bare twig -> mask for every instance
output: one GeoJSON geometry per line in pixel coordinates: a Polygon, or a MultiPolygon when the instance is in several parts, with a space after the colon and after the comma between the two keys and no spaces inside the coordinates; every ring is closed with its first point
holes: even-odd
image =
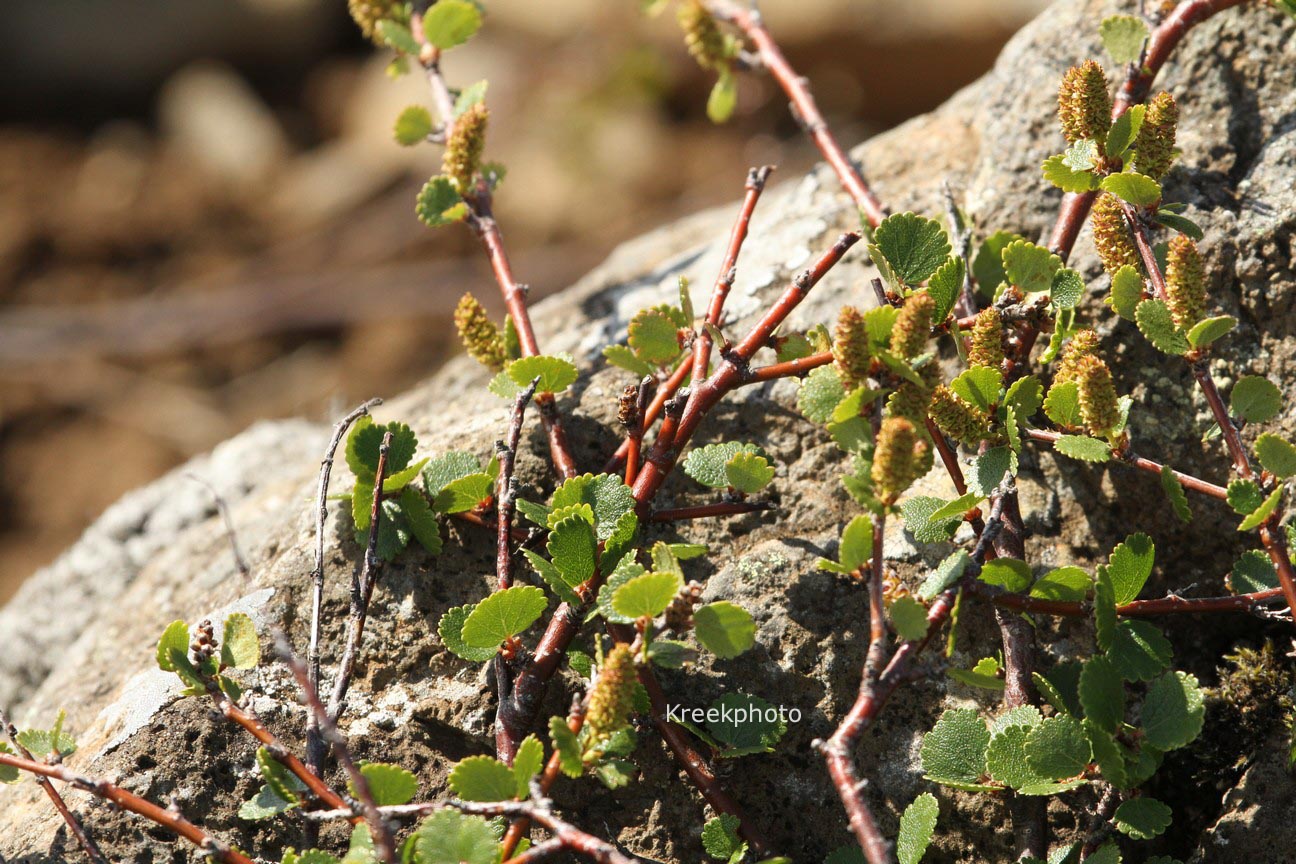
{"type": "Polygon", "coordinates": [[[193,473],[186,473],[186,477],[205,487],[214,499],[218,512],[222,518],[226,533],[237,569],[242,576],[247,576],[250,572],[249,564],[242,553],[238,542],[237,535],[226,500],[210,483],[203,478],[193,473]]]}
{"type": "MultiPolygon", "coordinates": [[[[353,422],[381,403],[381,399],[374,398],[358,406],[334,425],[333,432],[321,463],[317,494],[315,534],[316,541],[314,569],[311,574],[312,582],[312,614],[307,659],[312,684],[318,688],[320,679],[320,651],[319,642],[324,585],[324,540],[329,483],[334,457],[342,439],[353,422]]],[[[306,736],[307,763],[316,774],[321,773],[324,752],[323,743],[312,718],[308,717],[306,736]]]]}
{"type": "Polygon", "coordinates": [[[509,588],[512,584],[512,529],[517,490],[514,469],[526,407],[533,396],[540,380],[538,375],[514,400],[507,437],[496,446],[500,469],[496,487],[497,569],[497,588],[509,588]]]}
{"type": "MultiPolygon", "coordinates": [[[[48,776],[36,773],[35,779],[45,792],[90,860],[96,864],[107,864],[107,860],[94,842],[88,835],[78,819],[69,809],[61,795],[53,785],[48,776]]],[[[20,757],[30,761],[36,761],[35,757],[20,741],[17,728],[9,720],[3,711],[0,711],[0,724],[20,757]]],[[[53,746],[56,750],[59,742],[53,741],[53,746]]]]}
{"type": "MultiPolygon", "coordinates": [[[[1220,500],[1227,500],[1227,489],[1191,475],[1171,469],[1173,475],[1184,488],[1220,500]]],[[[1130,466],[1149,473],[1160,475],[1165,466],[1158,462],[1131,454],[1117,455],[1117,463],[1130,466]]],[[[1062,437],[1061,433],[1048,430],[1030,429],[1024,433],[1028,439],[1046,443],[1054,444],[1062,437]]]]}
{"type": "Polygon", "coordinates": [[[381,441],[371,504],[369,532],[363,562],[358,575],[353,576],[347,640],[329,701],[327,715],[335,723],[342,712],[361,642],[374,587],[381,564],[377,554],[377,545],[382,513],[381,506],[384,484],[387,474],[387,463],[393,434],[386,430],[381,441]]]}
{"type": "Polygon", "coordinates": [[[224,864],[256,864],[252,859],[223,843],[172,809],[163,808],[107,781],[76,773],[60,765],[52,765],[0,751],[0,764],[18,769],[44,778],[60,780],[110,802],[127,811],[143,817],[189,841],[205,855],[224,864]]]}
{"type": "Polygon", "coordinates": [[[658,510],[653,511],[648,518],[648,522],[672,522],[732,515],[739,515],[765,511],[775,508],[772,502],[765,501],[734,501],[687,507],[658,510]]]}
{"type": "MultiPolygon", "coordinates": [[[[307,666],[293,653],[284,633],[275,632],[276,648],[293,674],[302,692],[303,701],[308,713],[314,715],[321,732],[350,781],[373,840],[376,856],[389,864],[398,864],[399,860],[391,830],[372,796],[367,779],[359,769],[350,753],[345,737],[339,732],[334,718],[325,708],[310,681],[307,666]]],[[[379,487],[382,469],[380,465],[379,487]]]]}

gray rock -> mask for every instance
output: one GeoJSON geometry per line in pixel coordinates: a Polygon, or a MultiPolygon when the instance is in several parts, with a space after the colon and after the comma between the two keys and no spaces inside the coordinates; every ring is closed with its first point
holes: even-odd
{"type": "MultiPolygon", "coordinates": [[[[311,496],[324,431],[301,424],[267,424],[227,443],[198,468],[227,493],[253,573],[240,577],[203,490],[176,473],[125,498],[0,614],[7,650],[0,655],[0,694],[24,722],[41,723],[63,706],[83,745],[69,764],[90,773],[126,778],[160,801],[175,791],[207,827],[264,857],[300,839],[294,823],[254,829],[234,817],[239,802],[253,795],[252,746],[152,668],[153,643],[168,621],[241,607],[304,645],[312,554],[311,496]]],[[[759,440],[779,461],[780,520],[762,516],[650,530],[649,536],[709,543],[715,554],[690,577],[710,578],[709,595],[729,597],[757,614],[759,642],[750,654],[662,675],[667,693],[685,705],[704,705],[724,691],[744,690],[804,712],[775,753],[716,768],[783,850],[809,862],[848,840],[845,819],[810,742],[829,733],[855,695],[867,634],[866,601],[858,585],[813,569],[856,509],[837,487],[840,456],[792,407],[792,387],[751,388],[720,407],[698,434],[759,440]]],[[[1184,158],[1166,186],[1206,228],[1216,302],[1244,322],[1222,353],[1235,372],[1257,371],[1290,383],[1295,348],[1292,167],[1296,160],[1293,25],[1265,5],[1230,11],[1191,33],[1161,83],[1174,89],[1182,106],[1184,158]]],[[[1062,145],[1052,114],[1056,83],[1066,66],[1099,53],[1095,25],[1114,3],[1062,0],[1014,38],[991,73],[935,111],[859,147],[856,153],[881,196],[894,207],[939,214],[941,182],[952,183],[982,232],[1004,228],[1038,238],[1050,227],[1060,196],[1040,179],[1039,163],[1062,145]]],[[[361,757],[398,761],[419,772],[422,796],[443,795],[448,764],[489,749],[492,688],[486,673],[449,655],[433,633],[442,612],[487,593],[494,546],[482,530],[454,523],[437,560],[410,551],[384,571],[371,615],[347,731],[361,757]]],[[[598,347],[621,336],[634,309],[673,297],[678,276],[709,285],[723,251],[733,208],[719,208],[662,228],[619,248],[595,272],[534,310],[545,350],[572,352],[590,371],[560,403],[570,416],[577,460],[596,469],[617,442],[614,398],[629,376],[596,362],[598,347]]],[[[1136,525],[1157,537],[1161,565],[1150,592],[1196,583],[1214,591],[1237,549],[1230,515],[1199,503],[1199,521],[1184,530],[1166,510],[1154,480],[1055,461],[1047,452],[1024,460],[1031,558],[1051,564],[1090,562],[1136,525]],[[1223,519],[1229,530],[1201,531],[1223,519]]],[[[698,861],[703,808],[653,734],[643,736],[643,780],[609,794],[593,783],[559,783],[554,797],[579,821],[658,861],[698,861]]],[[[799,267],[857,220],[830,173],[821,168],[768,192],[757,214],[729,306],[737,329],[746,325],[799,267]]],[[[918,741],[947,700],[969,698],[934,669],[927,679],[899,693],[859,749],[873,804],[888,835],[907,801],[928,787],[916,765],[918,741]]],[[[486,373],[460,359],[379,412],[411,423],[426,454],[467,448],[486,456],[503,426],[507,409],[484,389],[486,373]]],[[[942,835],[928,861],[1008,861],[1012,846],[1001,802],[942,792],[942,835]]],[[[0,792],[0,857],[37,863],[72,855],[65,832],[32,783],[0,792]]],[[[1149,350],[1125,322],[1104,326],[1123,389],[1184,405],[1186,374],[1149,350]]],[[[1139,450],[1220,478],[1226,469],[1218,445],[1201,446],[1194,403],[1133,428],[1139,450]]],[[[79,796],[74,801],[113,858],[138,861],[195,854],[79,796]]],[[[335,513],[328,524],[326,662],[336,662],[349,578],[361,553],[335,513]]],[[[871,267],[857,251],[830,274],[795,315],[795,326],[830,320],[843,303],[868,304],[871,267]]],[[[266,665],[243,680],[270,725],[288,742],[299,742],[303,720],[284,670],[266,665]]],[[[518,476],[533,498],[551,489],[540,430],[527,428],[518,476]]],[[[1179,662],[1210,665],[1235,630],[1210,638],[1178,624],[1179,662]]],[[[964,614],[955,662],[971,661],[998,644],[982,615],[964,614]]],[[[1042,622],[1041,639],[1059,656],[1088,641],[1084,623],[1042,622]]],[[[1092,281],[1086,311],[1097,316],[1105,286],[1086,234],[1073,260],[1092,281]]],[[[893,538],[901,578],[914,585],[934,552],[893,538]]],[[[1177,825],[1186,859],[1207,825],[1177,825]]],[[[671,482],[661,502],[693,500],[687,484],[671,482]]],[[[1289,821],[1272,825],[1274,848],[1290,848],[1289,821]]],[[[1058,837],[1074,836],[1075,823],[1057,808],[1058,837]]],[[[1245,821],[1247,790],[1225,805],[1245,821]]],[[[566,697],[554,686],[546,710],[562,712],[566,697]]],[[[1291,410],[1276,425],[1290,435],[1296,428],[1291,410]]],[[[350,485],[340,466],[335,490],[350,485]]]]}

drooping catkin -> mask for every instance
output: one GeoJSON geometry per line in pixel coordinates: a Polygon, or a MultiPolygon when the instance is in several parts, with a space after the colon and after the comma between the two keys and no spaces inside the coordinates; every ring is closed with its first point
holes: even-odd
{"type": "Polygon", "coordinates": [[[477,103],[462,114],[455,122],[446,144],[443,160],[443,173],[454,181],[461,193],[466,193],[472,186],[474,177],[480,166],[489,118],[489,111],[482,103],[477,103]]]}
{"type": "Polygon", "coordinates": [[[877,496],[884,500],[892,500],[910,486],[916,477],[916,459],[915,446],[918,442],[916,429],[909,420],[899,417],[887,417],[882,421],[877,437],[871,474],[877,496]]]}
{"type": "Polygon", "coordinates": [[[469,293],[465,293],[459,301],[454,314],[455,326],[469,356],[493,371],[500,371],[506,363],[506,353],[504,341],[499,329],[489,317],[484,307],[469,293]]]}
{"type": "Polygon", "coordinates": [[[629,645],[619,642],[606,655],[591,693],[586,719],[586,726],[595,738],[606,737],[626,727],[633,709],[634,697],[634,686],[637,680],[633,655],[629,645]]]}
{"type": "Polygon", "coordinates": [[[990,434],[990,418],[978,408],[966,402],[945,385],[938,385],[932,393],[929,411],[932,420],[944,434],[965,445],[972,446],[983,440],[990,434]]]}
{"type": "Polygon", "coordinates": [[[1170,241],[1167,251],[1165,276],[1168,305],[1175,325],[1182,329],[1190,328],[1204,317],[1206,306],[1205,274],[1200,254],[1195,243],[1185,235],[1177,235],[1170,241]]]}
{"type": "Polygon", "coordinates": [[[1112,278],[1124,265],[1139,267],[1141,259],[1135,246],[1119,200],[1108,193],[1103,193],[1095,200],[1090,218],[1095,246],[1106,273],[1112,278]]]}
{"type": "Polygon", "coordinates": [[[905,359],[914,359],[923,353],[929,339],[935,307],[935,299],[928,293],[924,291],[912,294],[905,301],[897,317],[891,333],[890,349],[893,354],[905,359]]]}
{"type": "Polygon", "coordinates": [[[846,389],[854,389],[860,386],[868,376],[869,366],[868,336],[864,317],[860,310],[852,306],[845,306],[840,311],[834,331],[832,348],[835,367],[846,389]]]}
{"type": "Polygon", "coordinates": [[[1149,102],[1135,145],[1135,167],[1141,173],[1159,180],[1168,171],[1174,160],[1176,135],[1179,113],[1176,101],[1170,93],[1162,91],[1149,102]]]}
{"type": "Polygon", "coordinates": [[[1002,316],[995,307],[989,307],[978,313],[972,327],[968,355],[968,363],[973,366],[981,366],[999,369],[1004,359],[1003,339],[1004,335],[1002,316]]]}
{"type": "Polygon", "coordinates": [[[1087,138],[1100,142],[1104,140],[1111,124],[1112,103],[1103,67],[1092,59],[1069,69],[1064,77],[1058,93],[1058,111],[1063,133],[1069,142],[1087,138]]]}
{"type": "Polygon", "coordinates": [[[1105,362],[1095,355],[1087,355],[1077,360],[1075,378],[1079,388],[1079,402],[1081,417],[1087,430],[1093,435],[1107,435],[1120,421],[1118,398],[1110,370],[1105,362]]]}

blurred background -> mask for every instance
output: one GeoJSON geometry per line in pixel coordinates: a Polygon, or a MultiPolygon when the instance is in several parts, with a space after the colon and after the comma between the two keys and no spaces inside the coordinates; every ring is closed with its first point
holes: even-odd
{"type": "MultiPolygon", "coordinates": [[[[465,289],[502,311],[478,249],[467,230],[429,231],[413,218],[413,195],[440,163],[435,147],[398,148],[389,131],[401,107],[428,101],[420,75],[393,81],[347,17],[344,0],[2,0],[0,9],[0,276],[0,601],[68,544],[115,498],[263,418],[304,416],[324,422],[371,395],[394,395],[431,373],[454,349],[450,312],[465,289]]],[[[711,80],[684,52],[672,13],[644,19],[635,0],[487,0],[487,27],[444,63],[454,86],[488,79],[492,122],[487,157],[509,168],[496,205],[519,276],[541,295],[569,285],[622,241],[686,213],[738,198],[747,165],[773,163],[791,178],[815,161],[780,100],[761,76],[743,76],[737,116],[723,128],[710,125],[703,111],[711,80]]],[[[934,107],[989,67],[1003,43],[1046,0],[764,0],[760,7],[793,64],[811,79],[821,108],[848,145],[934,107]]]]}

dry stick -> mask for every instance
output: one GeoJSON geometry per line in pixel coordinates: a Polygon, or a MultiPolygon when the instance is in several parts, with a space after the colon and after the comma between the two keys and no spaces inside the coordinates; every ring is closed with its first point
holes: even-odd
{"type": "Polygon", "coordinates": [[[334,724],[341,715],[358,655],[369,608],[381,563],[377,554],[377,544],[382,513],[383,485],[387,475],[387,464],[392,438],[392,431],[385,431],[381,442],[371,504],[369,532],[362,566],[358,575],[353,577],[347,639],[328,705],[328,717],[334,724]]]}
{"type": "Polygon", "coordinates": [[[550,802],[542,796],[537,797],[538,788],[533,784],[533,795],[531,801],[479,802],[449,801],[449,806],[469,814],[485,816],[504,816],[514,818],[525,818],[542,826],[551,832],[561,845],[554,847],[582,854],[601,864],[635,864],[639,859],[632,858],[622,853],[610,844],[582,831],[553,815],[550,802]]]}
{"type": "MultiPolygon", "coordinates": [[[[1171,473],[1184,488],[1220,500],[1227,500],[1227,489],[1194,476],[1171,469],[1171,473]]],[[[1131,454],[1116,455],[1117,464],[1123,464],[1150,473],[1160,475],[1166,466],[1152,460],[1131,454]]],[[[1062,433],[1038,429],[1027,429],[1024,436],[1031,440],[1054,444],[1062,437],[1062,433]]]]}
{"type": "MultiPolygon", "coordinates": [[[[337,448],[352,423],[382,402],[376,398],[361,404],[334,425],[332,435],[322,460],[318,485],[315,532],[316,537],[315,564],[311,574],[313,588],[311,626],[308,648],[307,661],[312,684],[318,688],[320,679],[320,650],[319,643],[324,585],[324,573],[325,525],[327,518],[327,499],[332,466],[337,448]]],[[[307,763],[316,775],[322,772],[324,745],[313,719],[308,716],[306,734],[307,763]]]]}
{"type": "Polygon", "coordinates": [[[869,582],[870,628],[870,643],[862,676],[859,694],[853,707],[827,742],[816,742],[824,755],[830,775],[849,817],[849,824],[869,864],[888,864],[891,860],[890,845],[882,836],[863,794],[866,782],[859,779],[854,766],[854,748],[866,725],[861,708],[868,702],[873,686],[882,672],[886,656],[886,642],[888,635],[883,596],[883,538],[886,517],[884,513],[872,517],[874,552],[869,582]]]}
{"type": "Polygon", "coordinates": [[[864,181],[859,172],[830,131],[811,94],[805,79],[791,67],[758,13],[728,0],[706,0],[705,5],[718,18],[734,25],[753,43],[763,64],[789,98],[793,112],[824,157],[836,173],[867,221],[875,228],[885,217],[886,211],[864,181]]]}
{"type": "MultiPolygon", "coordinates": [[[[1277,600],[1284,600],[1283,589],[1279,587],[1251,593],[1205,598],[1185,598],[1172,594],[1163,598],[1133,601],[1116,607],[1118,617],[1149,617],[1168,614],[1196,614],[1232,611],[1253,612],[1258,606],[1277,600]]],[[[1017,594],[1001,593],[993,595],[992,602],[997,606],[1018,611],[1045,614],[1061,617],[1088,617],[1093,613],[1090,603],[1052,600],[1017,594]]],[[[988,595],[991,586],[971,585],[974,593],[988,595]]]]}
{"type": "Polygon", "coordinates": [[[739,515],[769,510],[774,508],[773,502],[765,501],[737,501],[659,510],[654,510],[648,517],[647,521],[656,523],[681,521],[731,515],[739,515]]]}
{"type": "MultiPolygon", "coordinates": [[[[45,792],[89,858],[96,864],[107,864],[105,857],[85,831],[77,817],[70,811],[62,797],[47,776],[36,774],[35,779],[45,792]]],[[[17,727],[10,722],[4,712],[0,710],[0,723],[19,756],[30,761],[37,761],[34,756],[19,740],[17,727]]],[[[53,742],[56,750],[58,742],[53,742]]]]}
{"type": "Polygon", "coordinates": [[[173,810],[163,808],[102,779],[98,779],[79,774],[59,765],[51,765],[0,751],[0,765],[12,767],[44,778],[60,780],[110,802],[123,809],[141,816],[182,837],[196,846],[207,856],[224,864],[257,864],[253,860],[226,845],[173,810]]]}
{"type": "Polygon", "coordinates": [[[222,519],[237,569],[242,576],[247,576],[250,572],[250,566],[243,555],[239,546],[235,529],[226,500],[208,481],[193,473],[186,473],[185,476],[205,487],[213,498],[222,519]]]}
{"type": "MultiPolygon", "coordinates": [[[[497,588],[501,590],[511,587],[513,583],[513,553],[511,539],[517,488],[514,469],[526,407],[532,398],[540,380],[538,376],[514,399],[507,439],[498,441],[496,446],[500,469],[496,490],[497,554],[496,558],[497,588]]],[[[507,661],[501,651],[491,660],[497,685],[496,743],[497,755],[508,764],[512,763],[519,742],[508,727],[503,717],[512,687],[512,678],[507,661]]]]}
{"type": "MultiPolygon", "coordinates": [[[[729,241],[709,303],[704,323],[719,326],[728,294],[734,282],[736,264],[747,235],[753,211],[774,168],[770,166],[749,169],[745,185],[745,196],[737,219],[732,229],[729,241]]],[[[711,335],[708,328],[704,327],[698,331],[695,342],[691,377],[693,381],[703,381],[709,373],[712,345],[711,335]]]]}
{"type": "MultiPolygon", "coordinates": [[[[491,191],[486,184],[480,183],[475,190],[462,190],[468,213],[466,220],[485,248],[492,270],[517,334],[523,356],[536,356],[540,352],[526,302],[527,287],[515,280],[499,227],[493,216],[491,191]]],[[[535,397],[549,441],[551,457],[556,471],[564,480],[579,474],[551,393],[542,393],[535,397]]],[[[455,122],[454,100],[439,67],[440,51],[425,43],[421,25],[416,15],[411,29],[424,48],[422,60],[436,108],[449,136],[455,122]]]]}
{"type": "MultiPolygon", "coordinates": [[[[390,828],[372,796],[367,779],[359,769],[350,753],[346,740],[339,731],[334,716],[326,710],[310,680],[307,667],[293,652],[284,634],[278,631],[274,634],[277,649],[294,676],[302,693],[307,713],[314,715],[322,735],[330,745],[335,757],[348,776],[359,804],[359,808],[369,826],[376,856],[389,864],[398,864],[399,860],[390,828]]],[[[383,465],[380,458],[378,486],[381,487],[383,465]]],[[[384,439],[391,437],[389,432],[384,439]]]]}
{"type": "MultiPolygon", "coordinates": [[[[1231,417],[1210,371],[1208,360],[1202,352],[1194,351],[1186,358],[1193,376],[1204,395],[1231,457],[1238,475],[1244,479],[1257,479],[1238,429],[1231,417]]],[[[1274,565],[1289,608],[1296,614],[1296,574],[1289,556],[1283,531],[1275,530],[1282,515],[1276,511],[1259,526],[1260,538],[1274,565]]],[[[1164,276],[1156,259],[1144,219],[1129,205],[1122,201],[1122,209],[1157,297],[1164,301],[1169,298],[1164,276]]]]}

